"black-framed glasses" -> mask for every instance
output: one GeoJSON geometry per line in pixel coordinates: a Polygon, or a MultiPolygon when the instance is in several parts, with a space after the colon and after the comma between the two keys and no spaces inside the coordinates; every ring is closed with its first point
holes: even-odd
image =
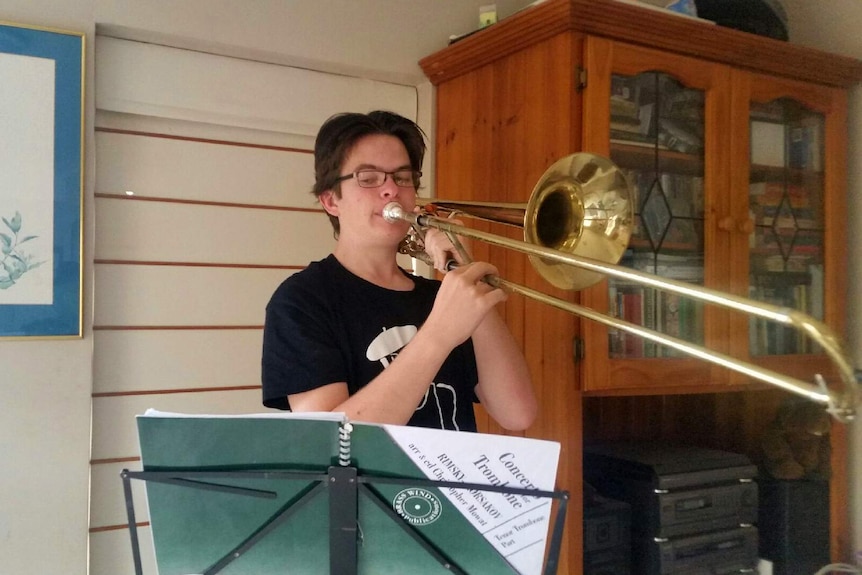
{"type": "Polygon", "coordinates": [[[362,169],[350,174],[338,177],[335,181],[336,183],[350,179],[355,178],[358,185],[364,188],[375,188],[383,185],[387,176],[391,177],[396,186],[401,187],[418,187],[422,173],[421,171],[408,169],[403,169],[390,172],[382,170],[372,169],[362,169]]]}

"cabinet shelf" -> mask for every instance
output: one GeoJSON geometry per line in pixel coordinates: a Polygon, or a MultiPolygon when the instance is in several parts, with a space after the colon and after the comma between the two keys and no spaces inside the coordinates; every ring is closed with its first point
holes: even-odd
{"type": "Polygon", "coordinates": [[[776,181],[781,182],[785,181],[792,184],[801,184],[812,180],[822,181],[825,173],[821,170],[815,170],[795,168],[790,168],[778,166],[770,166],[758,164],[750,164],[749,169],[752,181],[776,181]]]}
{"type": "Polygon", "coordinates": [[[704,161],[702,155],[688,154],[661,148],[657,144],[639,143],[620,140],[610,140],[611,157],[616,163],[633,169],[642,170],[652,170],[658,162],[665,172],[686,175],[698,175],[703,173],[704,161]]]}

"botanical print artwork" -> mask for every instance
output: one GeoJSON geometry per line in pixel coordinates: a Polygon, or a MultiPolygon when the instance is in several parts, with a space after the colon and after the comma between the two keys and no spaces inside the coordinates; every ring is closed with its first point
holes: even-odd
{"type": "Polygon", "coordinates": [[[40,337],[77,338],[82,337],[82,218],[84,118],[84,34],[0,23],[0,338],[40,337]]]}
{"type": "Polygon", "coordinates": [[[0,171],[0,297],[0,306],[52,306],[55,301],[54,286],[55,230],[57,225],[55,209],[56,191],[55,168],[64,156],[56,151],[56,106],[55,87],[58,81],[55,60],[24,55],[0,53],[0,171]]]}
{"type": "Polygon", "coordinates": [[[0,255],[2,253],[0,275],[0,289],[5,290],[13,288],[25,273],[38,267],[43,264],[46,260],[36,260],[34,254],[28,252],[24,244],[39,237],[35,235],[23,235],[22,230],[22,216],[17,210],[11,219],[1,217],[6,229],[0,233],[0,255]]]}

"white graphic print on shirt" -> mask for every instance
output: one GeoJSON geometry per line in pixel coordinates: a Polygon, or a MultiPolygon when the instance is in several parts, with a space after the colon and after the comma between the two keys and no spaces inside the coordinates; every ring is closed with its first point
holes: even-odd
{"type": "MultiPolygon", "coordinates": [[[[385,369],[397,356],[398,352],[409,343],[418,331],[415,325],[406,325],[386,329],[371,342],[367,349],[366,356],[369,361],[380,361],[385,369]]],[[[457,408],[455,389],[450,385],[442,383],[432,383],[420,404],[416,409],[418,411],[425,407],[431,393],[435,402],[440,423],[442,429],[450,429],[459,430],[455,417],[457,408]],[[447,423],[445,419],[451,419],[447,423]]]]}

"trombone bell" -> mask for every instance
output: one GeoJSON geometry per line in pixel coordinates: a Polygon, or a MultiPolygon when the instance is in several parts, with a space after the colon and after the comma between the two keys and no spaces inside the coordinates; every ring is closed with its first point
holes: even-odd
{"type": "MultiPolygon", "coordinates": [[[[445,212],[465,215],[469,217],[523,228],[524,241],[528,244],[554,250],[566,254],[614,264],[620,260],[628,246],[633,227],[633,210],[630,183],[616,165],[606,158],[588,153],[578,153],[560,159],[547,169],[534,188],[527,204],[512,204],[464,201],[432,200],[422,207],[427,213],[439,217],[445,212]]],[[[529,253],[530,263],[543,278],[557,288],[572,290],[581,290],[603,280],[603,274],[572,266],[568,263],[529,253]]]]}
{"type": "MultiPolygon", "coordinates": [[[[524,239],[528,243],[549,248],[569,254],[609,263],[618,263],[628,246],[633,226],[633,210],[630,184],[618,167],[606,158],[590,154],[582,153],[564,157],[553,164],[543,175],[534,187],[524,215],[524,239]]],[[[564,289],[581,290],[603,280],[603,274],[588,271],[535,255],[529,255],[531,264],[543,278],[556,287],[564,289]]]]}

